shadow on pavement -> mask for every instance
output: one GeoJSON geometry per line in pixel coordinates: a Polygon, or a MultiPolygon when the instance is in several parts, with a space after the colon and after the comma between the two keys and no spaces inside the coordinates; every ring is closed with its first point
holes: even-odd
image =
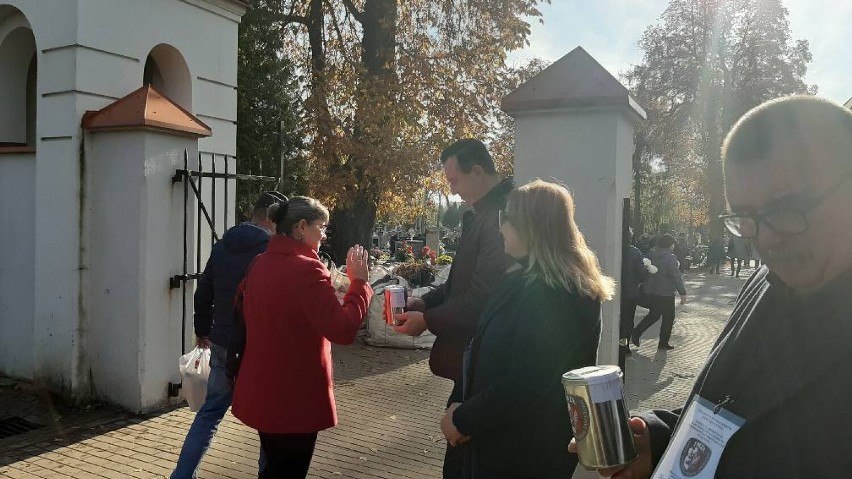
{"type": "Polygon", "coordinates": [[[334,364],[334,374],[335,382],[343,382],[389,372],[429,359],[430,349],[400,349],[376,347],[365,345],[362,338],[358,338],[354,344],[346,346],[332,345],[332,357],[334,364]]]}
{"type": "Polygon", "coordinates": [[[645,401],[658,391],[663,390],[673,382],[674,378],[670,376],[660,382],[661,374],[668,359],[668,354],[664,351],[657,350],[653,356],[644,355],[639,351],[635,349],[627,365],[627,373],[625,381],[625,388],[630,408],[634,408],[640,403],[645,401]]]}

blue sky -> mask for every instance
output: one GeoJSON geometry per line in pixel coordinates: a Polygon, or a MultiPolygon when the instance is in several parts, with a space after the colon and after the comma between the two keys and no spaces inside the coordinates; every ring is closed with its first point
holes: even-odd
{"type": "MultiPolygon", "coordinates": [[[[617,75],[642,59],[642,55],[636,44],[647,26],[656,22],[668,4],[668,0],[551,0],[552,4],[541,6],[544,24],[533,23],[529,47],[510,55],[510,61],[520,62],[536,56],[553,62],[577,46],[581,46],[585,49],[613,74],[617,75]]],[[[809,66],[806,82],[819,86],[819,95],[841,103],[852,97],[852,0],[783,0],[790,13],[789,17],[793,38],[809,40],[813,61],[809,66]]]]}

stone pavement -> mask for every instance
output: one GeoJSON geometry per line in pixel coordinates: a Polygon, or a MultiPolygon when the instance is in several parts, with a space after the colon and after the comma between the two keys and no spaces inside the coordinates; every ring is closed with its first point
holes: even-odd
{"type": "MultiPolygon", "coordinates": [[[[357,345],[334,348],[337,405],[341,425],[320,434],[309,478],[440,478],[444,444],[437,424],[452,384],[429,373],[427,351],[390,350],[357,345]]],[[[167,478],[194,415],[184,406],[139,417],[107,408],[48,416],[48,428],[0,440],[0,477],[19,478],[167,478]]],[[[666,353],[656,353],[657,327],[650,329],[626,365],[628,403],[632,409],[680,407],[715,338],[724,323],[743,280],[692,272],[686,277],[691,303],[679,307],[672,342],[677,349],[666,353]]],[[[258,442],[255,432],[228,415],[222,425],[198,475],[203,478],[223,477],[235,479],[256,477],[258,442]]],[[[0,393],[0,420],[25,401],[4,402],[0,393]]],[[[581,470],[574,477],[596,477],[581,470]]],[[[42,406],[51,400],[43,399],[42,406]]]]}

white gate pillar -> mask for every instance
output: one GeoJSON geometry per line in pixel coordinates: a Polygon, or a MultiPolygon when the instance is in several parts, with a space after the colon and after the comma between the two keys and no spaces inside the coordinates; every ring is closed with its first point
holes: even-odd
{"type": "Polygon", "coordinates": [[[176,170],[183,169],[185,153],[195,163],[199,138],[212,135],[209,127],[148,85],[85,117],[82,124],[87,132],[87,177],[86,213],[89,258],[88,279],[88,327],[87,348],[92,385],[95,395],[135,412],[149,411],[168,403],[167,385],[180,379],[177,367],[178,352],[183,350],[181,324],[182,292],[191,305],[191,289],[170,289],[169,278],[180,271],[182,260],[183,231],[185,208],[183,189],[171,186],[176,170]]]}
{"type": "MultiPolygon", "coordinates": [[[[606,274],[618,279],[621,272],[623,199],[630,197],[634,127],[635,123],[646,118],[645,112],[630,96],[628,90],[581,47],[577,47],[503,99],[502,109],[515,118],[515,183],[520,186],[535,178],[559,182],[567,186],[576,199],[576,220],[588,243],[595,251],[606,274]]],[[[618,364],[619,295],[604,304],[602,333],[598,359],[600,364],[618,364]]]]}

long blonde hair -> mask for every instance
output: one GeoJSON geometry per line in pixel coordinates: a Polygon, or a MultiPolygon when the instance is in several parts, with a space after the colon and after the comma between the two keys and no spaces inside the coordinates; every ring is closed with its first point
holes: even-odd
{"type": "Polygon", "coordinates": [[[522,186],[510,194],[506,213],[512,226],[527,244],[529,262],[524,274],[531,281],[538,279],[551,287],[565,289],[601,301],[612,299],[615,288],[615,281],[602,273],[596,254],[588,247],[574,220],[575,208],[573,197],[565,187],[538,179],[522,186]]]}

